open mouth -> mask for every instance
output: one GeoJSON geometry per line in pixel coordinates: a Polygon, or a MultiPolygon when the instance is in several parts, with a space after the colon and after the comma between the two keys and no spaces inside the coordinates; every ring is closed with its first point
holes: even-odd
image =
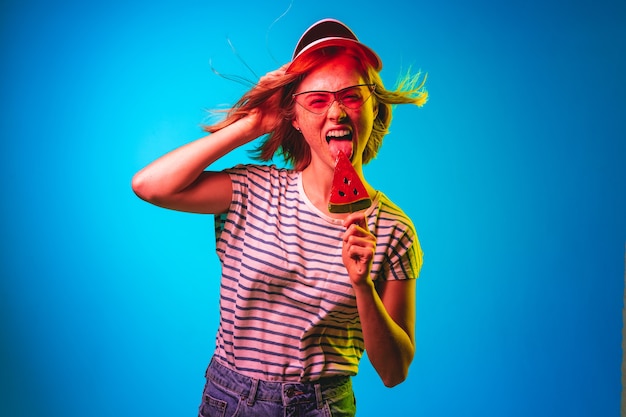
{"type": "Polygon", "coordinates": [[[341,129],[327,132],[326,140],[329,146],[331,152],[336,158],[341,150],[348,158],[351,158],[353,150],[353,135],[351,131],[347,129],[341,129]]]}
{"type": "Polygon", "coordinates": [[[352,140],[352,132],[348,129],[342,129],[338,130],[333,130],[328,132],[326,138],[327,142],[330,142],[330,140],[352,140]]]}

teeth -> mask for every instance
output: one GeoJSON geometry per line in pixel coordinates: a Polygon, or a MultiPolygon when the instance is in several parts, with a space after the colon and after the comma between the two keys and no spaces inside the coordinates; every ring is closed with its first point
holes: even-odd
{"type": "Polygon", "coordinates": [[[350,135],[351,132],[347,129],[342,129],[344,130],[338,130],[330,131],[327,133],[327,137],[339,138],[342,137],[350,135]]]}

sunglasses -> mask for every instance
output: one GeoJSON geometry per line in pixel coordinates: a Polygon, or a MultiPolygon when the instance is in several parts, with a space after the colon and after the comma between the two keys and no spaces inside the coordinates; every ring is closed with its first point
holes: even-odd
{"type": "Polygon", "coordinates": [[[336,101],[343,106],[354,110],[360,108],[371,96],[375,89],[375,84],[360,84],[347,87],[337,91],[329,91],[319,90],[302,92],[293,94],[292,96],[296,103],[308,111],[315,114],[324,114],[330,107],[336,101]]]}

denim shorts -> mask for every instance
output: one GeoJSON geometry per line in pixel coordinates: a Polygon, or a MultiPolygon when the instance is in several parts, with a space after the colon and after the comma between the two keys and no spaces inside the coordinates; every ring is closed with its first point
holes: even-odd
{"type": "Polygon", "coordinates": [[[199,408],[199,417],[249,417],[253,416],[270,417],[354,417],[357,409],[350,376],[324,378],[318,381],[303,383],[265,381],[251,378],[238,373],[228,368],[213,358],[206,372],[206,381],[201,404],[199,408]]]}

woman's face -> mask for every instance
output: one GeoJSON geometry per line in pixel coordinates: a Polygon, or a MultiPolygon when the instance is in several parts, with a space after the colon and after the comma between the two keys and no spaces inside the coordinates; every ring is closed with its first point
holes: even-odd
{"type": "MultiPolygon", "coordinates": [[[[377,107],[374,97],[369,97],[359,108],[351,108],[341,103],[331,93],[330,98],[334,100],[328,109],[319,114],[314,113],[299,104],[295,104],[295,116],[292,122],[293,126],[300,130],[311,150],[312,164],[322,163],[334,168],[339,150],[343,151],[352,161],[353,165],[358,166],[362,165],[362,154],[372,131],[373,123],[377,113],[377,107]]],[[[350,56],[343,55],[331,59],[309,73],[302,81],[296,90],[296,94],[311,91],[320,91],[335,92],[355,85],[365,84],[365,79],[358,70],[356,59],[350,56]]],[[[314,96],[299,95],[296,101],[304,104],[306,100],[315,100],[314,96]]],[[[368,87],[360,87],[357,91],[361,91],[365,94],[370,94],[368,87]]],[[[352,96],[344,96],[344,101],[349,104],[352,96]]]]}

